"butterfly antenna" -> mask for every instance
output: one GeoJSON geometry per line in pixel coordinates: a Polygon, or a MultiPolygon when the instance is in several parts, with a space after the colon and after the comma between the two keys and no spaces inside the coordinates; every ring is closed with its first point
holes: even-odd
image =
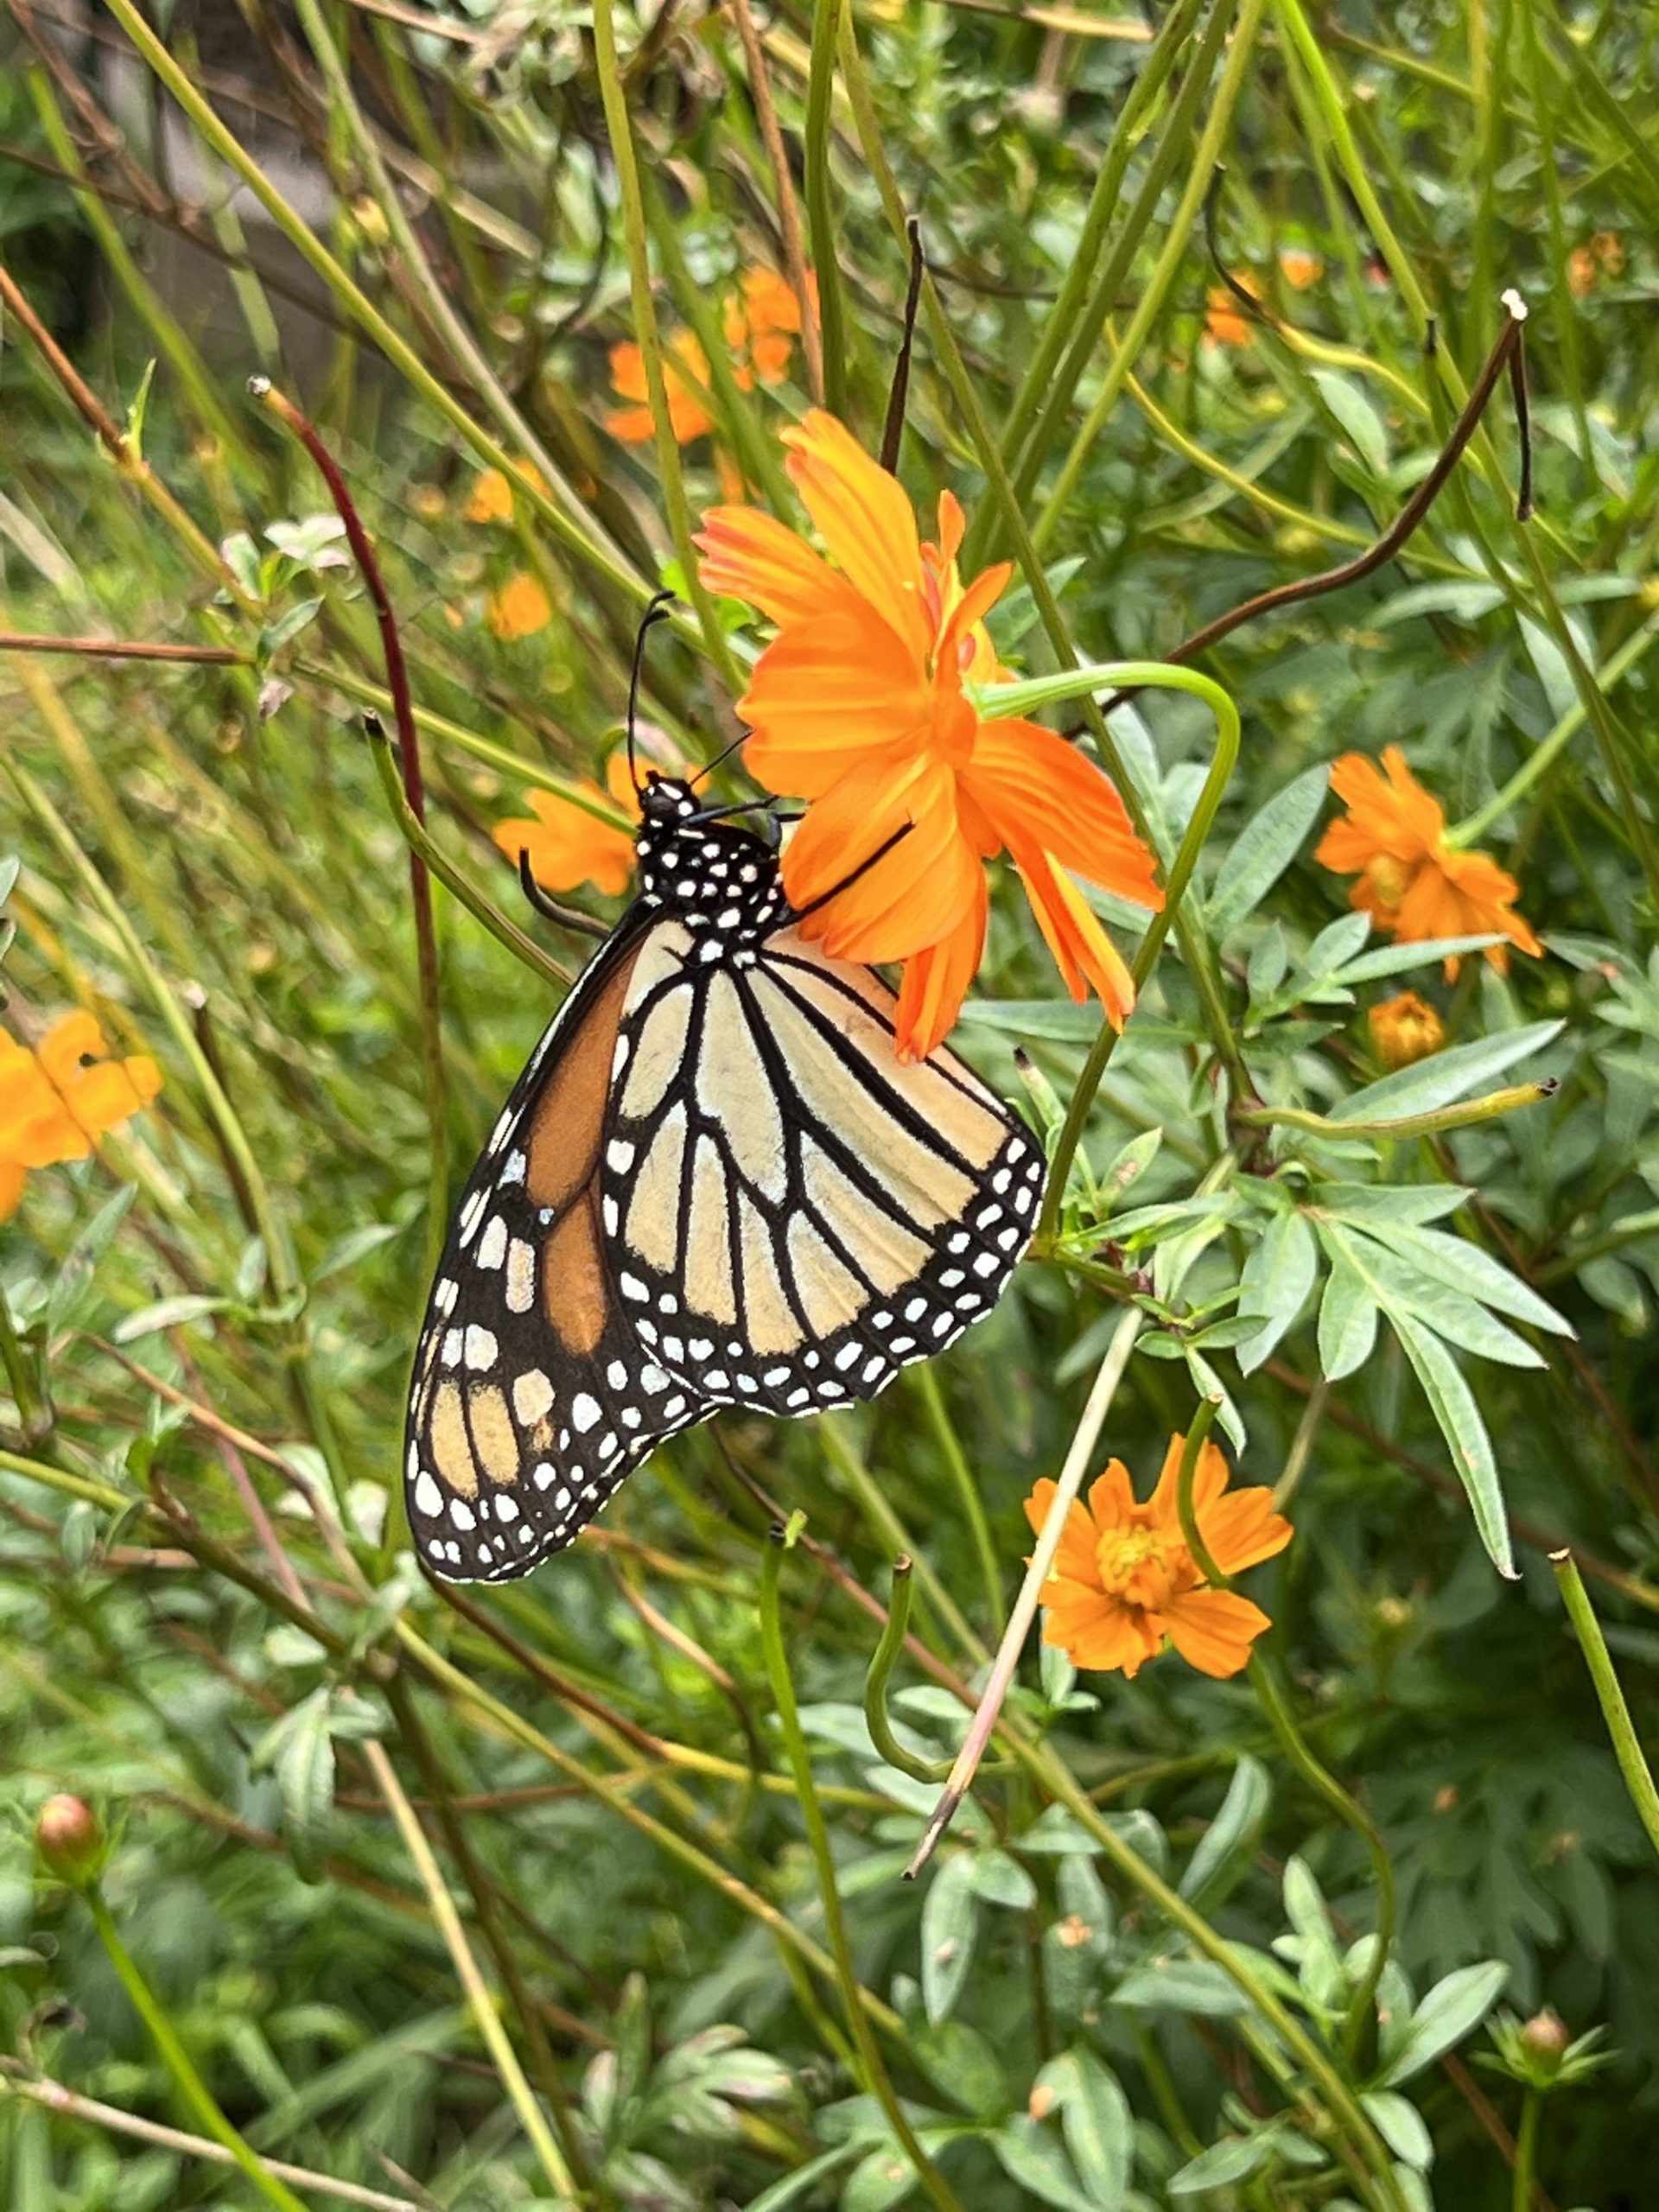
{"type": "Polygon", "coordinates": [[[697,784],[710,776],[747,741],[747,733],[742,733],[709,761],[698,769],[694,776],[689,779],[690,787],[695,788],[697,784]]]}
{"type": "Polygon", "coordinates": [[[666,619],[676,597],[671,591],[663,590],[653,595],[641,618],[635,640],[628,695],[626,722],[627,759],[630,778],[637,798],[644,797],[636,766],[636,728],[639,699],[647,637],[653,626],[666,619]]]}
{"type": "Polygon", "coordinates": [[[918,220],[912,216],[906,224],[911,248],[910,273],[905,308],[901,342],[892,383],[880,457],[881,467],[890,474],[895,473],[902,440],[914,334],[922,281],[926,266],[918,220]]]}

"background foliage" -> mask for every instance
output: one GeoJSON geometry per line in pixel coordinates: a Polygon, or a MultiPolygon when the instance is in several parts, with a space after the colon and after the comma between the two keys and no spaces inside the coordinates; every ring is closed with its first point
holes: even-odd
{"type": "MultiPolygon", "coordinates": [[[[259,2153],[359,2188],[358,2202],[493,2206],[1637,2206],[1659,2091],[1659,1881],[1545,1554],[1571,1542],[1601,1612],[1639,1729],[1659,1715],[1654,14],[1550,0],[1338,8],[1292,0],[1112,20],[1065,7],[172,9],[156,36],[126,0],[71,24],[16,0],[0,75],[0,259],[110,414],[104,446],[10,310],[1,353],[1,626],[24,633],[214,644],[221,665],[5,653],[11,1033],[33,1044],[55,1015],[92,1009],[119,1052],[152,1052],[162,1096],[95,1157],[35,1173],[2,1230],[0,1693],[16,1818],[0,1859],[0,2173],[15,2212],[254,2204],[262,2185],[121,2123],[195,2130],[83,1905],[40,1880],[29,1827],[50,1790],[94,1799],[114,1832],[103,1882],[116,1925],[219,2104],[259,2153]],[[413,667],[434,836],[510,907],[511,875],[487,836],[530,789],[596,772],[614,738],[636,613],[709,499],[777,490],[776,432],[810,396],[738,379],[721,309],[746,272],[782,266],[785,199],[802,202],[830,334],[831,395],[874,446],[918,213],[936,278],[925,303],[904,461],[918,501],[949,483],[1019,578],[998,644],[1033,671],[1155,656],[1244,596],[1363,548],[1422,478],[1518,287],[1530,307],[1538,520],[1516,521],[1516,435],[1501,397],[1425,527],[1368,580],[1243,627],[1205,658],[1244,715],[1242,761],[1141,1012],[1113,1056],[1059,1241],[936,1373],[912,1371],[875,1408],[774,1427],[728,1417],[662,1452],[575,1552],[529,1582],[456,1605],[420,1580],[395,1497],[401,1397],[424,1281],[434,1141],[404,849],[356,716],[388,702],[362,586],[309,462],[243,394],[262,369],[325,427],[377,537],[413,667]],[[1252,1586],[1303,1738],[1379,1828],[1399,1887],[1379,2012],[1348,2032],[1378,1907],[1374,1864],[1247,1685],[1183,1669],[1073,1681],[1051,1654],[932,1869],[899,1874],[934,1801],[876,1755],[861,1708],[896,1551],[917,1561],[904,1745],[937,1758],[957,1742],[1029,1542],[1020,1501],[1057,1467],[1118,1316],[1146,1318],[1099,1455],[1119,1453],[1142,1493],[1205,1392],[1247,1480],[1281,1483],[1299,1532],[1252,1586]],[[1311,859],[1337,753],[1402,747],[1518,876],[1541,961],[1466,962],[1455,984],[1347,917],[1344,887],[1311,859]],[[610,434],[609,347],[690,329],[706,346],[714,425],[680,451],[610,434]],[[1365,1007],[1408,983],[1439,1005],[1449,1046],[1356,1107],[1378,1074],[1365,1007]],[[1393,1138],[1320,1127],[1382,1118],[1549,1075],[1548,1102],[1459,1130],[1393,1138]],[[1510,1510],[1517,1580],[1490,1563],[1458,1478],[1510,1510]],[[800,1705],[791,1738],[761,1633],[769,1573],[800,1705]],[[833,1858],[854,1969],[834,1971],[812,1820],[833,1858]],[[1611,2063],[1554,2072],[1546,2005],[1611,2063]],[[483,520],[480,468],[540,473],[483,520]],[[782,200],[759,89],[770,86],[795,184],[782,200]]],[[[453,1188],[549,1012],[552,992],[437,891],[444,1089],[436,1172],[453,1188]]],[[[1052,1130],[1095,1035],[1011,907],[962,1034],[966,1050],[1052,1130]]],[[[1191,814],[1214,733],[1198,703],[1144,693],[1110,719],[1121,766],[1167,857],[1191,814]]],[[[703,607],[653,666],[649,711],[692,754],[735,732],[729,611],[703,607]]]]}

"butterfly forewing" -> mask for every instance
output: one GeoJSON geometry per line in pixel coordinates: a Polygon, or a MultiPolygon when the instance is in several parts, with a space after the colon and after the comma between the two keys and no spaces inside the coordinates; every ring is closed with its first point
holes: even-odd
{"type": "Polygon", "coordinates": [[[666,1368],[711,1401],[789,1414],[874,1395],[900,1365],[941,1350],[995,1303],[1029,1236],[1043,1174],[1039,1150],[983,1084],[948,1052],[909,1067],[895,1056],[892,995],[871,971],[827,959],[791,929],[769,938],[752,966],[707,969],[689,933],[663,930],[650,947],[650,988],[634,990],[621,1029],[631,1047],[601,1181],[619,1287],[639,1334],[666,1368]]]}

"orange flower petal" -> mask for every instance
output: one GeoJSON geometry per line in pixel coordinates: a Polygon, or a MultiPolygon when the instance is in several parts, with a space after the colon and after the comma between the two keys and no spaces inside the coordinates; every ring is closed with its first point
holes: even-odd
{"type": "Polygon", "coordinates": [[[925,758],[898,777],[864,770],[846,777],[817,804],[785,848],[782,868],[785,892],[798,910],[829,899],[806,925],[831,957],[874,963],[906,958],[944,939],[976,906],[982,880],[978,855],[957,824],[949,774],[925,758]],[[879,859],[872,856],[901,827],[906,833],[879,859]]]}
{"type": "Polygon", "coordinates": [[[988,899],[982,871],[976,870],[976,899],[957,925],[936,944],[923,949],[906,960],[895,1018],[895,1039],[901,1061],[924,1060],[944,1039],[956,1022],[982,956],[988,921],[988,899]]]}
{"type": "Polygon", "coordinates": [[[60,1090],[66,1090],[77,1074],[84,1059],[105,1058],[109,1049],[97,1020],[86,1010],[77,1010],[59,1019],[38,1047],[38,1058],[49,1080],[60,1090]]]}
{"type": "Polygon", "coordinates": [[[1164,898],[1155,879],[1155,859],[1134,830],[1120,797],[1103,771],[1056,734],[1024,720],[995,719],[982,722],[963,781],[1007,843],[1020,841],[1052,854],[1060,865],[1113,893],[1156,912],[1164,898]]]}
{"type": "Polygon", "coordinates": [[[1291,1523],[1274,1510],[1272,1491],[1264,1485],[1234,1491],[1207,1506],[1200,1515],[1200,1532],[1213,1560],[1224,1574],[1234,1574],[1277,1554],[1289,1544],[1294,1533],[1291,1523]]]}
{"type": "Polygon", "coordinates": [[[1011,849],[1027,891],[1033,914],[1073,999],[1081,1002],[1092,985],[1109,1021],[1121,1030],[1135,1006],[1135,989],[1131,972],[1080,892],[1047,854],[1017,844],[1011,849]]]}
{"type": "Polygon", "coordinates": [[[1253,1603],[1234,1592],[1199,1589],[1173,1599],[1165,1610],[1164,1621],[1174,1648],[1189,1664],[1207,1675],[1222,1680],[1240,1673],[1248,1663],[1251,1643],[1272,1624],[1268,1616],[1253,1603]]]}
{"type": "Polygon", "coordinates": [[[747,601],[776,624],[789,625],[808,621],[823,613],[848,613],[849,600],[862,607],[849,584],[792,530],[774,518],[752,507],[725,505],[709,510],[694,540],[702,554],[702,580],[712,593],[747,601]]]}
{"type": "Polygon", "coordinates": [[[923,567],[914,515],[900,484],[862,449],[842,423],[821,409],[812,409],[799,427],[785,432],[785,441],[791,448],[786,469],[832,558],[878,618],[889,626],[911,655],[918,676],[923,673],[931,640],[922,607],[923,567]]]}
{"type": "MultiPolygon", "coordinates": [[[[634,867],[633,839],[629,832],[614,827],[554,792],[537,788],[529,798],[535,818],[516,817],[498,822],[492,832],[493,842],[516,867],[521,853],[527,854],[534,880],[550,892],[565,892],[589,881],[606,896],[618,895],[629,887],[634,867]]],[[[585,782],[576,788],[599,805],[607,804],[607,795],[595,783],[585,782]]]]}

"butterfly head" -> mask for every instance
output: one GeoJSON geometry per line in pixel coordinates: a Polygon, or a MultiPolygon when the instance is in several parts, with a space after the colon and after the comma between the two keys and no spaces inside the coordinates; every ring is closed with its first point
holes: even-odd
{"type": "Polygon", "coordinates": [[[709,963],[730,957],[741,966],[751,963],[756,945],[790,919],[791,911],[778,880],[777,854],[753,835],[700,806],[689,782],[648,772],[640,791],[641,821],[636,841],[641,895],[645,903],[674,914],[696,942],[698,959],[709,963]]]}

